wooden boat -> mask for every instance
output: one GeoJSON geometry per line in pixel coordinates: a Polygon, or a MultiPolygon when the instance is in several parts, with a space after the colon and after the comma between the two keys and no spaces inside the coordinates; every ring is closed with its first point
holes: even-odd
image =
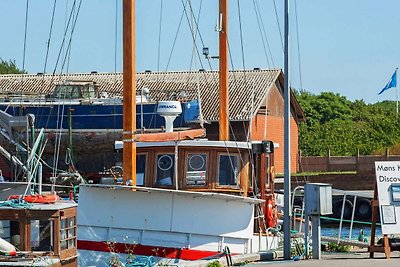
{"type": "Polygon", "coordinates": [[[0,254],[0,266],[77,266],[77,251],[76,210],[77,204],[74,202],[64,202],[58,201],[51,204],[37,203],[18,205],[22,203],[6,201],[0,203],[0,221],[1,237],[3,241],[0,245],[0,249],[3,253],[0,254]],[[1,249],[7,243],[16,247],[16,253],[13,254],[7,253],[1,249]]]}
{"type": "Polygon", "coordinates": [[[123,5],[124,11],[124,130],[123,141],[115,146],[123,152],[123,180],[113,179],[111,184],[89,184],[80,186],[78,213],[78,244],[80,265],[107,266],[111,261],[116,264],[129,264],[140,256],[150,257],[160,264],[178,264],[187,265],[188,261],[220,256],[226,251],[235,254],[246,254],[277,247],[276,239],[268,235],[267,228],[275,226],[276,222],[274,207],[273,166],[269,165],[273,146],[272,142],[237,142],[229,141],[227,62],[227,42],[226,1],[220,1],[220,12],[223,19],[220,35],[220,108],[220,141],[211,141],[204,139],[184,140],[195,138],[197,134],[185,132],[172,132],[149,136],[137,136],[135,125],[135,81],[134,20],[135,0],[125,0],[123,5]],[[269,214],[269,219],[265,218],[264,213],[269,214]],[[268,206],[264,201],[269,199],[268,206]]]}

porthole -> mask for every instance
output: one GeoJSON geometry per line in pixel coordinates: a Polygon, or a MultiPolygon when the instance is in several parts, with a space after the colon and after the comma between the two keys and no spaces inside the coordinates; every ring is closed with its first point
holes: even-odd
{"type": "Polygon", "coordinates": [[[205,160],[203,156],[196,154],[191,156],[190,155],[189,161],[189,165],[190,169],[196,171],[203,170],[203,168],[205,164],[205,160]]]}
{"type": "Polygon", "coordinates": [[[171,169],[173,165],[173,160],[171,156],[167,155],[163,155],[159,157],[158,162],[157,164],[159,169],[163,171],[166,171],[171,169]]]}

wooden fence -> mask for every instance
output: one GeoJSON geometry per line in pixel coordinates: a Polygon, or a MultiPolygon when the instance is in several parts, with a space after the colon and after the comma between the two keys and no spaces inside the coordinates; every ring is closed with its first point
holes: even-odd
{"type": "Polygon", "coordinates": [[[300,172],[323,172],[346,171],[354,171],[363,173],[368,172],[374,172],[375,168],[375,161],[400,161],[400,155],[390,155],[387,149],[385,155],[372,155],[364,156],[366,155],[348,156],[331,156],[329,151],[327,152],[327,156],[323,156],[307,157],[300,156],[299,169],[300,172]]]}

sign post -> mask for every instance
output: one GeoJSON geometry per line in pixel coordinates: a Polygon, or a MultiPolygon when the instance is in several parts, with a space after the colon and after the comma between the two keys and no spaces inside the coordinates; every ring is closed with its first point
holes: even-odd
{"type": "Polygon", "coordinates": [[[374,252],[384,252],[387,259],[390,258],[391,251],[396,250],[400,250],[400,247],[391,249],[388,235],[393,234],[400,234],[400,161],[387,161],[385,162],[375,162],[376,182],[374,190],[374,198],[372,201],[372,215],[371,238],[369,250],[370,254],[370,258],[374,258],[374,252]],[[375,245],[375,239],[376,225],[378,214],[378,207],[380,212],[382,235],[383,233],[383,245],[375,245]]]}

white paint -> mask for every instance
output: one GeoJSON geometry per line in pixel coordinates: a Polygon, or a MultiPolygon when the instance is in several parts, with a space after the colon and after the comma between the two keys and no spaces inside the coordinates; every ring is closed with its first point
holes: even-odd
{"type": "Polygon", "coordinates": [[[394,185],[400,185],[400,161],[388,161],[386,162],[375,162],[376,179],[377,183],[379,205],[380,209],[382,234],[400,234],[400,202],[392,200],[392,191],[391,187],[394,185]],[[395,219],[395,223],[385,223],[385,217],[388,222],[389,217],[383,214],[383,210],[388,210],[391,215],[394,217],[389,219],[395,219]]]}
{"type": "MultiPolygon", "coordinates": [[[[165,247],[184,248],[220,252],[227,246],[230,248],[231,253],[238,253],[242,254],[258,252],[260,248],[267,248],[267,239],[263,237],[255,237],[253,233],[254,217],[254,204],[262,202],[260,200],[230,195],[213,193],[181,191],[149,188],[139,188],[135,191],[128,187],[112,186],[85,185],[80,187],[80,192],[78,210],[78,240],[82,240],[106,242],[115,242],[165,247]]],[[[91,264],[99,267],[97,257],[102,254],[101,261],[104,261],[104,254],[108,255],[107,260],[111,257],[110,253],[95,253],[88,251],[80,251],[79,262],[84,266],[91,264]],[[88,256],[91,252],[95,257],[88,256]]],[[[275,248],[278,244],[270,239],[268,247],[275,248]]]]}

